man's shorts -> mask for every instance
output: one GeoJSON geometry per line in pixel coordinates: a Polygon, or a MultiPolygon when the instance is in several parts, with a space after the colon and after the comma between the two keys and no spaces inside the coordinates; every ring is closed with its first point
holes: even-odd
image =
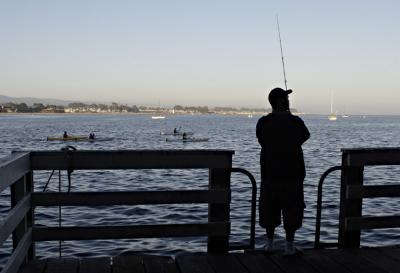
{"type": "Polygon", "coordinates": [[[268,186],[263,185],[260,196],[259,205],[260,225],[265,228],[275,228],[281,224],[281,216],[283,216],[283,221],[285,230],[298,230],[302,225],[303,216],[305,207],[302,187],[288,188],[268,186]]]}

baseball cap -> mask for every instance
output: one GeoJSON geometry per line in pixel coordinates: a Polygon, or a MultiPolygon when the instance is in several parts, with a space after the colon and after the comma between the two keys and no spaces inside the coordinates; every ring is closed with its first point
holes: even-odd
{"type": "Polygon", "coordinates": [[[285,90],[281,88],[275,88],[271,90],[268,96],[268,99],[270,102],[273,101],[278,98],[285,98],[285,97],[293,92],[291,89],[285,90]]]}

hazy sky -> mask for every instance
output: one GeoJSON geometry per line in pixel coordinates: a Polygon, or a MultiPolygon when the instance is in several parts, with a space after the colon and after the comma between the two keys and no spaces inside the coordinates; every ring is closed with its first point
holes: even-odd
{"type": "Polygon", "coordinates": [[[292,106],[310,113],[327,113],[330,109],[330,91],[334,92],[335,109],[340,113],[346,107],[347,113],[400,114],[400,1],[353,0],[333,1],[210,1],[202,0],[116,1],[0,0],[0,95],[46,97],[73,100],[107,101],[166,106],[178,104],[190,105],[266,107],[265,93],[273,87],[283,85],[282,68],[275,14],[279,14],[288,82],[294,93],[291,97],[292,106]]]}

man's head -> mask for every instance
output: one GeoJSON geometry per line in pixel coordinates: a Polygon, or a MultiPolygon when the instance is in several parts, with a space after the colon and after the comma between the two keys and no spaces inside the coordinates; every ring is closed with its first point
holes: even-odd
{"type": "Polygon", "coordinates": [[[268,96],[268,99],[272,107],[273,111],[288,111],[289,109],[289,102],[288,95],[293,92],[291,91],[293,90],[286,90],[286,91],[281,88],[275,88],[270,91],[270,92],[268,96]]]}

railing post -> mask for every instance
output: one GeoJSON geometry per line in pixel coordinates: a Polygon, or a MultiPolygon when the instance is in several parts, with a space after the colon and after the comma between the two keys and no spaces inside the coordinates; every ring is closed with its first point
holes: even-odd
{"type": "MultiPolygon", "coordinates": [[[[23,176],[11,186],[11,207],[15,207],[18,202],[26,195],[26,191],[25,176],[23,176]]],[[[27,219],[25,216],[23,219],[13,232],[12,236],[13,246],[14,251],[15,249],[27,230],[27,219]]]]}
{"type": "MultiPolygon", "coordinates": [[[[34,190],[33,171],[29,172],[25,175],[26,190],[26,194],[29,194],[33,192],[34,190]]],[[[26,219],[27,224],[27,228],[33,227],[34,225],[34,208],[32,205],[30,211],[28,211],[26,219]]],[[[27,259],[30,260],[34,260],[36,255],[35,250],[35,244],[33,241],[29,249],[27,259]]]]}
{"type": "MultiPolygon", "coordinates": [[[[209,169],[209,189],[230,189],[230,175],[231,173],[230,168],[220,168],[216,169],[209,169]]],[[[230,218],[230,203],[222,204],[216,204],[210,203],[208,210],[208,222],[229,222],[230,218]]],[[[227,252],[229,249],[229,232],[224,236],[208,236],[208,242],[207,251],[211,253],[218,253],[227,252]]]]}
{"type": "Polygon", "coordinates": [[[348,199],[346,195],[347,186],[352,185],[363,185],[363,176],[364,166],[354,166],[349,164],[350,152],[344,151],[342,157],[342,166],[343,166],[341,178],[340,201],[339,224],[339,246],[343,248],[358,248],[360,245],[360,229],[356,230],[349,230],[346,224],[346,218],[351,217],[362,217],[362,198],[352,199],[348,199]]]}

